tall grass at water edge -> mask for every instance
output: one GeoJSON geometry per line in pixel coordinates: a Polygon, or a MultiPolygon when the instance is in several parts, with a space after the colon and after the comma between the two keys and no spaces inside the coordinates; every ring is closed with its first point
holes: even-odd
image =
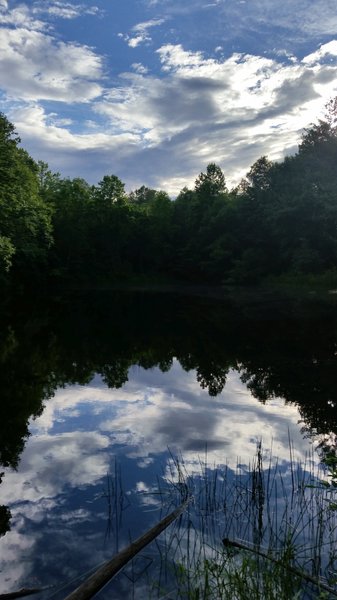
{"type": "Polygon", "coordinates": [[[337,514],[334,499],[335,487],[332,473],[315,466],[314,456],[308,456],[304,462],[294,461],[291,443],[288,448],[290,454],[288,463],[277,461],[258,444],[253,463],[245,467],[238,462],[234,471],[227,466],[213,468],[204,460],[199,462],[199,475],[189,476],[183,458],[170,458],[170,473],[160,491],[161,499],[193,495],[194,501],[179,521],[157,539],[155,543],[160,565],[157,572],[148,571],[149,597],[164,599],[297,600],[337,598],[337,514]]]}

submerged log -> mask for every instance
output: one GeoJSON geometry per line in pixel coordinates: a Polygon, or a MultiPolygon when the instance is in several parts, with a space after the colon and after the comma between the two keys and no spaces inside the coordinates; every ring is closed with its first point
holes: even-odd
{"type": "Polygon", "coordinates": [[[54,586],[46,586],[48,587],[38,588],[21,588],[21,589],[14,592],[4,593],[5,594],[0,594],[0,600],[11,600],[39,593],[48,589],[50,589],[54,586]]]}
{"type": "Polygon", "coordinates": [[[175,520],[179,516],[185,511],[192,498],[190,495],[182,504],[153,527],[110,560],[105,563],[92,575],[70,594],[64,600],[89,600],[115,575],[135,556],[145,547],[151,542],[175,520]]]}
{"type": "Polygon", "coordinates": [[[336,597],[337,597],[337,590],[331,587],[325,583],[306,572],[293,566],[288,564],[284,564],[281,559],[275,558],[255,547],[252,547],[243,543],[232,540],[228,538],[224,538],[223,543],[225,547],[230,547],[230,546],[247,551],[260,556],[265,559],[279,565],[283,566],[284,569],[292,573],[301,579],[306,581],[310,583],[336,597]]]}

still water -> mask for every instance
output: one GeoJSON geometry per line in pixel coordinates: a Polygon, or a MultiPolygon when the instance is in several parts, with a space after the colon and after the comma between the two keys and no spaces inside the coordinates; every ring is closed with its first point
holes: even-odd
{"type": "MultiPolygon", "coordinates": [[[[79,584],[79,579],[149,528],[177,504],[176,492],[182,477],[199,480],[218,469],[219,481],[247,474],[256,453],[257,444],[262,443],[264,461],[283,472],[285,485],[294,477],[293,464],[304,463],[301,473],[314,471],[337,434],[336,394],[337,374],[337,317],[335,296],[295,298],[249,295],[220,299],[179,294],[103,293],[61,296],[49,302],[10,306],[3,310],[0,346],[1,384],[0,433],[1,487],[0,594],[24,588],[49,587],[36,598],[62,598],[79,584]]],[[[186,552],[182,532],[174,525],[157,546],[151,546],[101,593],[101,597],[161,597],[170,592],[176,598],[170,572],[161,573],[157,556],[173,548],[172,538],[179,539],[179,551],[186,552]]],[[[222,511],[211,542],[218,545],[226,528],[222,511]]],[[[242,522],[232,526],[231,536],[242,522]]]]}

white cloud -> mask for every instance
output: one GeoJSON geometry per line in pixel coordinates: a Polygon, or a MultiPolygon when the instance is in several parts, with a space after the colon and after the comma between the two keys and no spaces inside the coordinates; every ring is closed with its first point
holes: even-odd
{"type": "Polygon", "coordinates": [[[118,86],[109,89],[91,105],[92,112],[87,119],[91,124],[81,135],[73,133],[54,117],[48,116],[37,104],[18,110],[10,115],[15,123],[28,150],[50,162],[53,168],[67,174],[80,175],[90,173],[93,181],[97,181],[107,172],[118,174],[132,188],[144,183],[177,194],[183,185],[191,185],[197,174],[210,162],[216,161],[223,168],[229,184],[235,184],[247,171],[252,163],[263,154],[268,154],[273,160],[282,157],[285,151],[293,151],[300,136],[300,131],[319,116],[326,101],[337,92],[337,66],[325,64],[325,50],[331,51],[335,46],[329,45],[307,64],[306,59],[283,62],[282,57],[270,58],[236,53],[227,58],[215,59],[207,58],[200,52],[188,52],[180,45],[163,45],[157,53],[162,65],[162,76],[146,74],[141,63],[133,63],[134,72],[121,74],[118,86]],[[105,127],[93,127],[93,122],[97,122],[97,114],[105,127]],[[118,153],[110,153],[114,148],[118,148],[118,153]]]}
{"type": "Polygon", "coordinates": [[[162,25],[167,19],[155,18],[148,21],[142,22],[134,26],[131,30],[135,35],[122,34],[118,34],[118,36],[123,38],[127,42],[130,47],[135,48],[141,44],[153,41],[149,34],[149,29],[162,25]]]}
{"type": "Polygon", "coordinates": [[[77,18],[84,15],[97,15],[100,11],[98,7],[94,6],[88,6],[84,4],[74,4],[66,2],[56,1],[49,1],[44,0],[43,2],[37,3],[34,5],[33,10],[34,13],[43,14],[47,14],[51,16],[60,18],[69,19],[77,18]]]}
{"type": "Polygon", "coordinates": [[[39,16],[54,17],[66,19],[72,19],[80,17],[84,15],[97,15],[101,14],[99,8],[95,6],[88,6],[84,4],[75,4],[59,1],[45,0],[42,2],[36,2],[31,6],[25,3],[20,4],[14,8],[10,9],[6,0],[0,0],[1,20],[1,26],[8,25],[18,27],[22,27],[26,29],[41,30],[52,30],[53,28],[50,22],[42,21],[36,18],[39,16]]]}
{"type": "Polygon", "coordinates": [[[18,552],[24,556],[30,555],[34,547],[34,539],[28,535],[24,535],[19,531],[11,531],[10,536],[6,535],[1,541],[2,552],[1,569],[5,576],[2,577],[0,581],[0,594],[6,594],[11,584],[15,590],[17,581],[24,580],[28,570],[27,565],[27,561],[21,560],[17,561],[18,552]]]}
{"type": "Polygon", "coordinates": [[[326,36],[335,36],[337,28],[336,0],[297,0],[295,9],[293,0],[285,0],[281,3],[277,0],[251,0],[247,1],[229,0],[215,0],[208,3],[203,0],[187,0],[183,2],[179,0],[161,0],[159,4],[146,3],[156,9],[160,6],[161,14],[165,17],[177,20],[174,24],[180,35],[179,40],[184,40],[185,44],[195,48],[199,42],[199,47],[204,43],[208,46],[210,30],[216,44],[239,49],[256,47],[260,47],[262,51],[270,51],[274,46],[281,47],[286,47],[287,51],[300,55],[314,39],[318,44],[326,36]]]}
{"type": "MultiPolygon", "coordinates": [[[[42,414],[30,422],[30,429],[33,434],[50,434],[55,425],[63,422],[65,418],[76,416],[78,413],[79,405],[91,405],[93,411],[97,416],[106,409],[106,405],[110,403],[113,392],[100,381],[100,385],[92,383],[88,386],[70,386],[57,390],[55,394],[46,404],[42,414]]],[[[130,399],[124,390],[118,390],[118,399],[121,403],[126,401],[131,402],[136,400],[130,399]]]]}
{"type": "MultiPolygon", "coordinates": [[[[334,0],[317,0],[313,3],[309,0],[297,0],[295,10],[293,0],[285,0],[281,3],[276,0],[250,0],[242,10],[244,10],[248,19],[252,17],[258,22],[263,23],[275,23],[280,27],[288,28],[292,30],[297,30],[298,34],[306,32],[315,35],[324,33],[334,35],[336,31],[337,19],[336,8],[334,0]]],[[[230,5],[235,4],[234,0],[230,0],[230,5]]]]}
{"type": "Polygon", "coordinates": [[[135,48],[140,44],[149,41],[151,41],[151,38],[148,36],[144,35],[139,35],[132,38],[128,38],[127,42],[130,47],[135,48]]]}
{"type": "MultiPolygon", "coordinates": [[[[119,407],[112,420],[101,421],[100,430],[105,433],[113,430],[117,443],[123,443],[126,439],[130,447],[127,456],[141,460],[146,459],[168,447],[175,453],[182,453],[185,465],[195,466],[198,461],[196,457],[204,455],[207,446],[207,452],[210,463],[223,464],[225,455],[229,466],[234,469],[239,456],[246,465],[255,452],[257,440],[263,436],[264,448],[269,449],[273,446],[275,454],[281,460],[288,460],[289,454],[288,427],[296,449],[296,458],[301,458],[308,444],[302,438],[297,424],[299,417],[296,407],[285,405],[283,399],[276,399],[266,405],[258,404],[238,378],[238,373],[230,372],[224,391],[214,399],[199,387],[194,370],[188,373],[183,372],[176,361],[170,373],[161,374],[160,387],[156,385],[157,369],[142,373],[143,392],[136,391],[138,401],[123,402],[119,407]]],[[[135,384],[131,380],[124,388],[131,400],[135,390],[135,384]]],[[[112,392],[114,396],[118,397],[118,392],[112,392]]]]}
{"type": "Polygon", "coordinates": [[[222,464],[225,456],[230,467],[235,468],[238,456],[247,464],[255,451],[256,442],[262,435],[265,449],[272,447],[280,460],[287,460],[289,452],[289,429],[297,458],[302,457],[307,448],[307,440],[303,440],[298,424],[299,416],[297,407],[286,405],[282,399],[275,398],[265,405],[257,402],[241,381],[237,372],[231,371],[228,375],[226,386],[221,394],[216,397],[210,397],[197,381],[195,371],[185,372],[176,359],[170,371],[163,374],[158,368],[148,370],[134,368],[129,371],[129,380],[122,389],[108,389],[97,381],[88,387],[74,386],[59,390],[54,397],[47,401],[44,413],[31,423],[32,434],[23,453],[18,473],[7,471],[5,476],[7,495],[3,502],[10,503],[12,498],[22,497],[33,502],[59,494],[65,485],[77,486],[95,484],[107,471],[108,457],[114,454],[116,445],[126,445],[123,454],[136,459],[143,468],[152,463],[152,458],[157,454],[161,455],[168,447],[175,453],[182,453],[185,460],[193,465],[198,454],[202,456],[207,446],[209,459],[216,464],[222,464]],[[77,430],[76,416],[85,414],[94,431],[77,430]],[[60,427],[69,429],[58,434],[60,427]]]}
{"type": "Polygon", "coordinates": [[[167,44],[159,48],[157,52],[159,55],[163,66],[163,70],[180,70],[187,67],[191,69],[202,66],[206,67],[215,66],[217,63],[212,59],[205,60],[202,51],[192,52],[185,51],[182,45],[167,44]]]}
{"type": "Polygon", "coordinates": [[[49,115],[38,103],[16,107],[7,112],[10,119],[15,125],[23,141],[23,145],[36,160],[42,159],[48,163],[53,171],[60,172],[62,176],[77,177],[83,177],[90,182],[97,182],[107,173],[118,173],[121,167],[120,162],[136,148],[139,147],[141,141],[139,135],[126,132],[116,132],[106,122],[102,128],[96,121],[88,120],[82,126],[82,133],[74,133],[66,127],[61,125],[58,118],[49,115]]]}
{"type": "MultiPolygon", "coordinates": [[[[96,468],[100,477],[104,472],[104,461],[91,470],[89,456],[93,462],[101,460],[101,450],[110,446],[109,454],[113,453],[114,444],[125,444],[130,446],[124,450],[129,457],[136,458],[142,469],[152,462],[153,455],[160,454],[168,447],[174,452],[182,453],[187,462],[194,463],[198,453],[202,456],[207,446],[210,461],[221,464],[225,454],[230,467],[235,467],[238,456],[247,463],[255,451],[256,441],[262,433],[265,449],[272,447],[280,460],[287,460],[289,451],[288,429],[290,429],[297,458],[302,457],[307,448],[307,441],[303,439],[298,425],[299,415],[296,407],[285,405],[283,400],[276,398],[264,405],[257,402],[241,382],[238,373],[233,371],[229,373],[224,391],[218,397],[210,397],[206,391],[200,388],[195,371],[185,372],[175,360],[170,371],[163,374],[158,368],[148,370],[134,368],[129,371],[129,380],[122,390],[108,389],[98,382],[88,387],[73,386],[57,392],[56,396],[48,401],[44,413],[32,423],[33,435],[28,442],[20,469],[23,474],[20,481],[27,481],[29,470],[34,468],[43,482],[44,496],[50,496],[63,479],[81,484],[86,477],[90,483],[96,468]],[[76,417],[78,411],[87,415],[98,433],[76,432],[76,419],[71,422],[69,432],[59,435],[53,433],[67,419],[76,417]],[[83,451],[83,475],[77,469],[83,451]],[[46,455],[47,444],[51,447],[46,455]]],[[[34,491],[34,486],[29,486],[26,494],[34,491]]]]}
{"type": "Polygon", "coordinates": [[[148,72],[148,68],[146,67],[141,63],[134,63],[130,66],[134,69],[135,72],[142,74],[147,74],[148,72]]]}
{"type": "MultiPolygon", "coordinates": [[[[218,60],[207,58],[200,52],[187,51],[180,45],[169,44],[161,47],[157,52],[161,61],[164,77],[136,74],[123,74],[120,86],[107,93],[103,101],[98,101],[94,108],[99,114],[107,116],[113,126],[139,135],[143,149],[142,153],[134,153],[134,163],[143,173],[155,159],[155,171],[161,174],[156,183],[161,187],[166,184],[171,192],[179,191],[176,186],[191,173],[191,180],[208,162],[215,161],[220,163],[230,181],[234,184],[260,155],[267,154],[273,159],[281,158],[286,149],[293,149],[299,138],[301,129],[317,118],[327,99],[337,91],[337,66],[324,64],[321,60],[326,50],[331,51],[335,47],[331,44],[311,61],[309,66],[303,61],[284,62],[279,58],[272,59],[260,56],[237,54],[218,60]]],[[[124,168],[130,170],[131,160],[124,168]]]]}
{"type": "Polygon", "coordinates": [[[52,498],[61,492],[67,485],[73,487],[84,485],[91,485],[102,479],[108,470],[109,454],[105,451],[109,445],[109,439],[100,433],[75,431],[56,435],[41,434],[30,439],[22,456],[19,473],[9,470],[6,474],[6,484],[2,493],[2,503],[11,504],[14,498],[22,498],[28,502],[38,502],[46,498],[52,498]]]}
{"type": "Polygon", "coordinates": [[[193,19],[195,14],[205,8],[214,7],[214,17],[221,28],[225,27],[226,35],[230,37],[243,35],[247,31],[256,35],[264,35],[269,34],[270,39],[280,38],[287,39],[295,44],[303,42],[307,36],[336,35],[337,17],[335,0],[297,0],[295,9],[293,0],[285,0],[281,2],[277,0],[251,0],[247,1],[229,0],[216,0],[208,4],[203,0],[198,0],[183,3],[179,0],[170,0],[169,2],[161,1],[161,11],[167,15],[190,15],[193,19]]]}
{"type": "Polygon", "coordinates": [[[73,43],[67,43],[55,40],[51,35],[38,31],[34,31],[21,27],[15,29],[5,28],[1,29],[0,44],[0,76],[2,89],[9,95],[17,99],[45,99],[72,102],[86,102],[100,95],[102,86],[96,81],[101,79],[103,75],[103,66],[101,57],[95,54],[91,48],[73,43]]]}
{"type": "MultiPolygon", "coordinates": [[[[139,141],[139,137],[131,133],[118,133],[97,131],[88,133],[76,134],[61,126],[59,120],[52,115],[55,113],[46,114],[43,108],[37,104],[33,104],[13,110],[10,115],[12,120],[16,123],[17,128],[26,139],[40,140],[44,151],[58,153],[84,151],[104,150],[110,153],[114,150],[127,144],[133,145],[139,141]]],[[[92,129],[92,123],[89,122],[88,129],[92,129]]],[[[68,155],[66,160],[70,160],[68,155]]]]}
{"type": "MultiPolygon", "coordinates": [[[[175,195],[183,185],[192,183],[198,173],[210,162],[217,161],[223,169],[229,184],[235,184],[261,154],[267,154],[273,159],[281,158],[285,151],[293,151],[299,138],[301,129],[316,119],[327,100],[337,92],[336,40],[326,43],[300,60],[284,49],[274,48],[269,57],[251,54],[235,53],[229,56],[217,46],[217,58],[211,58],[200,51],[192,51],[177,43],[166,43],[157,49],[155,57],[160,60],[161,72],[155,76],[152,63],[150,75],[144,59],[131,65],[132,72],[120,74],[119,81],[109,82],[105,70],[107,63],[92,48],[71,42],[60,41],[46,23],[33,20],[42,9],[62,11],[65,18],[85,10],[81,3],[59,2],[34,4],[34,14],[23,4],[5,15],[17,28],[4,27],[0,39],[0,75],[3,89],[9,97],[25,100],[28,104],[10,112],[27,149],[37,158],[43,158],[51,163],[51,167],[65,175],[89,177],[93,183],[107,172],[114,172],[126,181],[128,188],[144,184],[165,189],[175,195]],[[77,102],[87,103],[85,117],[81,124],[72,117],[50,114],[38,104],[42,100],[54,100],[71,104],[77,102]],[[110,153],[118,146],[118,153],[110,153]]],[[[134,48],[151,39],[151,30],[163,24],[171,15],[162,11],[165,17],[150,19],[134,25],[128,36],[120,35],[134,48]]],[[[252,0],[258,13],[269,10],[265,1],[252,0]]],[[[228,1],[226,10],[234,10],[234,2],[228,1]]],[[[191,11],[196,8],[189,4],[184,9],[191,11]]],[[[299,3],[302,11],[306,3],[299,3]]]]}
{"type": "Polygon", "coordinates": [[[162,25],[165,21],[165,19],[161,18],[157,18],[142,22],[136,25],[132,28],[132,31],[139,33],[147,32],[148,30],[149,29],[158,26],[162,25]]]}
{"type": "Polygon", "coordinates": [[[6,2],[2,5],[0,5],[0,9],[4,11],[1,15],[0,26],[8,25],[16,27],[23,27],[30,30],[47,30],[51,27],[46,23],[42,21],[36,19],[33,15],[33,11],[30,10],[27,5],[21,4],[12,10],[8,10],[8,6],[6,2]]]}
{"type": "Polygon", "coordinates": [[[316,63],[321,61],[328,57],[332,60],[334,59],[336,65],[337,51],[337,40],[333,40],[325,44],[322,44],[317,51],[306,56],[302,61],[304,64],[311,65],[315,65],[316,63]]]}
{"type": "MultiPolygon", "coordinates": [[[[41,566],[41,555],[44,561],[44,572],[49,572],[52,559],[48,553],[51,538],[54,557],[67,549],[66,560],[60,561],[63,580],[74,579],[79,564],[79,571],[90,567],[107,559],[112,546],[103,544],[106,513],[102,511],[102,505],[95,504],[106,487],[104,478],[111,467],[111,457],[121,451],[124,456],[136,459],[134,464],[122,462],[123,491],[130,496],[135,492],[149,494],[158,487],[154,474],[164,472],[171,482],[174,476],[174,465],[169,468],[170,458],[163,464],[168,445],[175,455],[182,452],[184,469],[190,474],[200,474],[207,442],[207,466],[228,464],[229,468],[236,469],[238,457],[243,465],[250,463],[256,452],[256,443],[263,433],[263,447],[266,452],[273,446],[273,456],[283,468],[289,463],[289,433],[293,442],[293,460],[302,459],[308,448],[308,440],[302,438],[298,424],[299,415],[296,407],[276,398],[264,405],[256,401],[241,382],[237,373],[230,371],[226,387],[219,397],[211,397],[197,384],[195,371],[185,372],[175,360],[172,369],[164,374],[157,368],[146,370],[136,367],[130,369],[129,382],[120,390],[104,388],[98,378],[88,387],[74,386],[58,390],[55,396],[47,401],[45,411],[31,424],[32,433],[23,452],[18,471],[7,469],[2,487],[2,502],[9,504],[13,514],[12,529],[2,540],[3,555],[2,568],[6,575],[0,586],[1,592],[27,585],[32,572],[38,578],[41,570],[31,568],[41,566]],[[83,417],[92,430],[83,432],[83,417]],[[74,488],[82,488],[82,493],[72,494],[74,488]],[[129,472],[125,480],[123,464],[129,472]],[[130,444],[121,450],[119,443],[130,444]],[[69,563],[69,555],[77,559],[69,563]]],[[[124,514],[124,525],[119,540],[121,547],[128,543],[127,532],[138,528],[128,512],[124,514]]],[[[144,520],[144,506],[159,505],[158,497],[144,496],[140,498],[139,519],[144,520]]],[[[49,583],[54,584],[52,569],[49,583]]],[[[60,580],[59,568],[55,577],[60,580]]]]}

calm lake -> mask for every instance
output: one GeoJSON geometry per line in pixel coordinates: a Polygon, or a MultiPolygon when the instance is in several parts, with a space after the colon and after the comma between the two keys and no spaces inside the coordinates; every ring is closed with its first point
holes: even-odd
{"type": "MultiPolygon", "coordinates": [[[[0,488],[0,594],[25,588],[49,588],[35,598],[64,598],[95,568],[148,529],[179,504],[179,487],[188,483],[197,499],[186,516],[175,523],[100,592],[100,598],[179,598],[175,568],[207,538],[210,547],[221,546],[223,536],[260,543],[264,535],[261,524],[267,513],[276,522],[289,509],[288,525],[294,512],[287,495],[295,479],[309,486],[323,458],[334,450],[337,431],[337,297],[333,294],[306,294],[299,297],[237,292],[223,298],[173,293],[98,292],[61,295],[49,302],[25,300],[3,309],[1,319],[0,356],[0,470],[2,477],[0,488]],[[282,481],[272,494],[253,498],[260,522],[251,526],[247,513],[247,483],[253,460],[261,460],[269,473],[282,473],[282,481]],[[199,520],[213,513],[208,523],[199,520]]],[[[335,527],[333,514],[317,544],[331,546],[314,573],[323,578],[335,573],[335,527]]],[[[312,514],[291,525],[301,544],[311,544],[318,531],[312,514]]],[[[318,476],[329,477],[324,468],[318,476]]]]}

